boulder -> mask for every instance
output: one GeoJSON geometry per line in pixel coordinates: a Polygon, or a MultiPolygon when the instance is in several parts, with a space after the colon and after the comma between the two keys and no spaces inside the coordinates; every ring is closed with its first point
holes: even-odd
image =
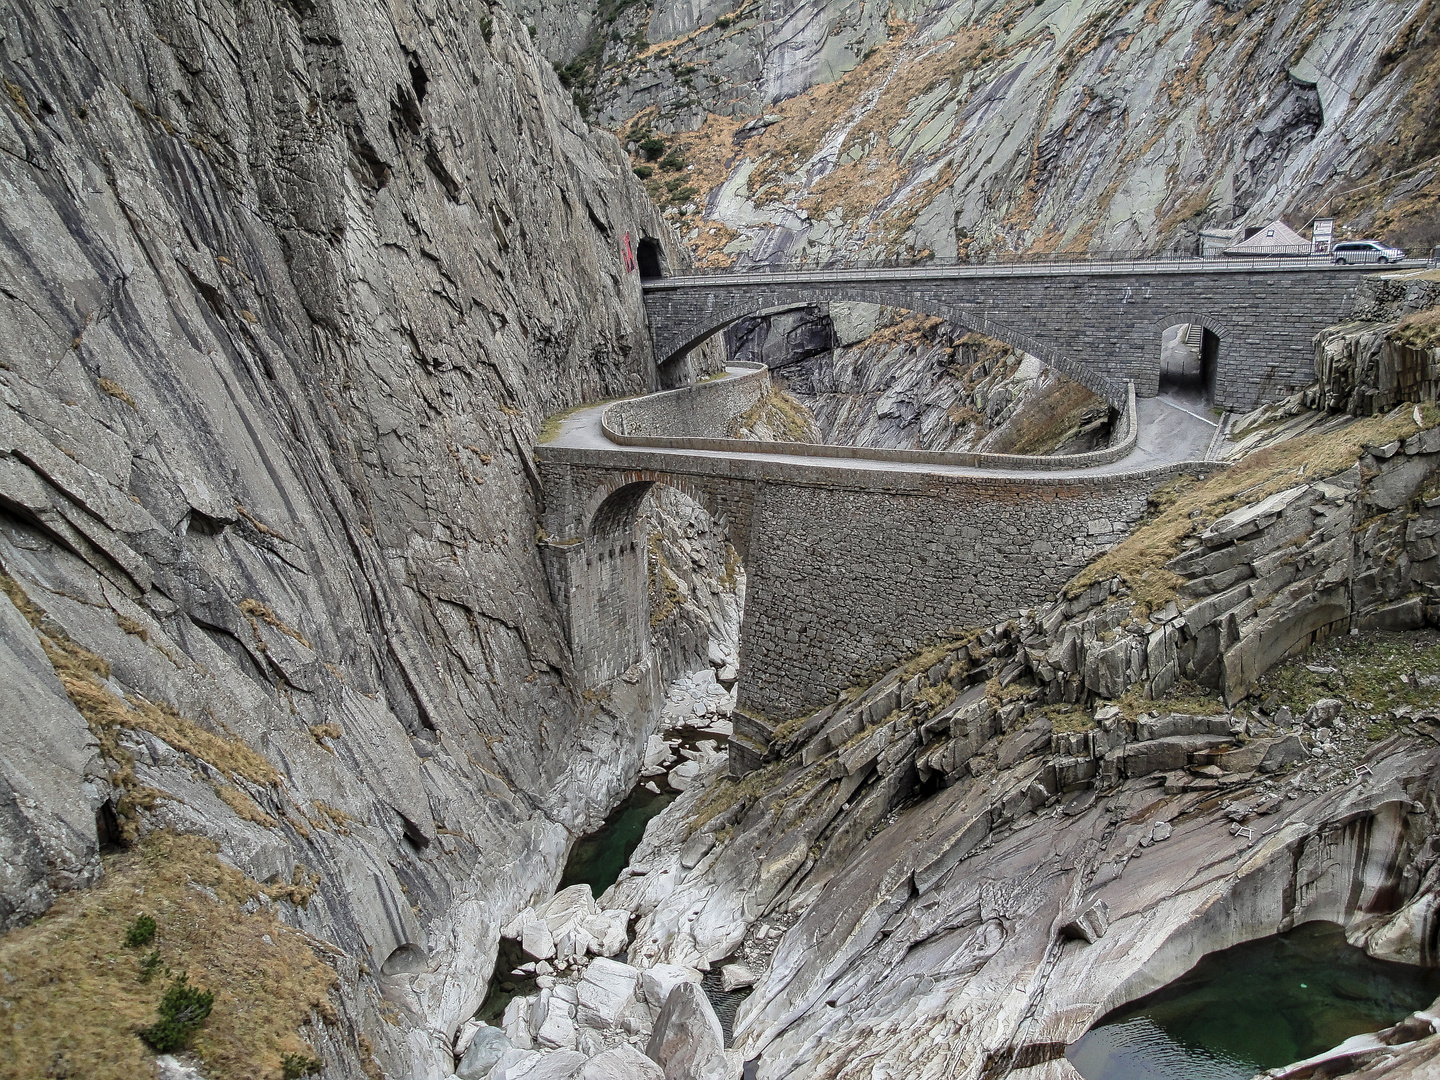
{"type": "Polygon", "coordinates": [[[663,1007],[674,987],[683,982],[699,984],[704,976],[698,970],[684,966],[661,963],[641,971],[641,988],[646,1001],[657,1010],[663,1007]]]}
{"type": "Polygon", "coordinates": [[[519,938],[522,949],[526,954],[537,960],[544,960],[555,956],[556,952],[554,940],[547,924],[539,919],[523,924],[519,938]]]}
{"type": "Polygon", "coordinates": [[[535,1041],[542,1047],[561,1049],[575,1049],[577,1036],[574,1018],[576,1003],[575,989],[567,984],[560,984],[551,989],[542,991],[537,1000],[530,1021],[530,1026],[535,1035],[535,1041]]]}
{"type": "Polygon", "coordinates": [[[484,1080],[489,1077],[505,1051],[513,1049],[510,1041],[501,1029],[483,1024],[472,1036],[454,1074],[461,1080],[484,1080]]]}
{"type": "Polygon", "coordinates": [[[627,927],[630,913],[623,909],[607,909],[585,921],[583,926],[591,938],[590,951],[601,957],[611,957],[624,950],[628,942],[627,927]]]}
{"type": "Polygon", "coordinates": [[[1123,750],[1125,776],[1132,778],[1145,776],[1157,772],[1166,772],[1186,768],[1190,754],[1219,746],[1229,741],[1228,736],[1194,735],[1178,735],[1148,741],[1129,744],[1123,750]]]}
{"type": "Polygon", "coordinates": [[[720,1022],[704,993],[695,982],[681,982],[672,989],[658,1017],[645,1054],[662,1068],[665,1080],[729,1080],[720,1022]]]}
{"type": "Polygon", "coordinates": [[[599,914],[590,886],[586,884],[578,884],[562,890],[537,909],[537,917],[546,923],[551,933],[557,938],[590,917],[599,914]]]}
{"type": "Polygon", "coordinates": [[[532,1051],[520,1051],[525,1057],[517,1058],[514,1064],[507,1064],[504,1058],[491,1074],[489,1080],[572,1080],[583,1068],[587,1061],[586,1056],[575,1051],[561,1050],[556,1052],[542,1054],[532,1051]]]}
{"type": "Polygon", "coordinates": [[[1229,721],[1225,715],[1198,715],[1170,713],[1156,717],[1139,719],[1136,724],[1137,741],[1146,741],[1175,736],[1194,735],[1229,735],[1229,721]]]}
{"type": "Polygon", "coordinates": [[[728,992],[747,987],[753,986],[757,980],[756,975],[747,967],[741,964],[726,964],[721,969],[722,991],[728,992]]]}
{"type": "Polygon", "coordinates": [[[502,1018],[501,1027],[512,1046],[518,1049],[530,1049],[533,1045],[533,1034],[530,1025],[536,1000],[535,996],[516,996],[507,1004],[502,1018]]]}
{"type": "Polygon", "coordinates": [[[1341,713],[1345,705],[1341,700],[1333,698],[1322,698],[1313,703],[1304,715],[1303,721],[1306,725],[1314,727],[1330,726],[1341,713]]]}
{"type": "Polygon", "coordinates": [[[664,1074],[660,1067],[639,1051],[627,1044],[623,1044],[603,1052],[589,1060],[579,1074],[577,1080],[664,1080],[664,1074]]]}
{"type": "Polygon", "coordinates": [[[1261,773],[1272,773],[1306,757],[1306,751],[1298,736],[1289,735],[1272,742],[1258,768],[1261,773]]]}
{"type": "Polygon", "coordinates": [[[640,971],[634,967],[605,958],[598,958],[589,965],[577,987],[577,1017],[581,1025],[599,1030],[615,1028],[621,1015],[634,999],[640,971]]]}

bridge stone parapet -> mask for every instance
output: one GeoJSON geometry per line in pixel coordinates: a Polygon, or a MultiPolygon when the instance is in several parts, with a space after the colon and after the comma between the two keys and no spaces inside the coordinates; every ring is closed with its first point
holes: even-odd
{"type": "Polygon", "coordinates": [[[1005,267],[756,273],[665,279],[645,283],[645,302],[658,357],[667,363],[745,315],[826,301],[857,301],[915,310],[985,333],[1034,355],[1120,406],[1125,382],[1133,380],[1142,398],[1156,394],[1159,383],[1161,331],[1180,322],[1202,325],[1219,339],[1213,393],[1216,406],[1243,411],[1301,389],[1313,379],[1314,335],[1348,316],[1360,275],[1355,268],[1323,265],[1227,265],[1222,259],[1184,262],[1005,267]]]}

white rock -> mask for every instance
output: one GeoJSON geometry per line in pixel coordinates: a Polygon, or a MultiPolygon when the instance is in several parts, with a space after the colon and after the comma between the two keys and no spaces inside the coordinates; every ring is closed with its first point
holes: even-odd
{"type": "Polygon", "coordinates": [[[157,1056],[156,1063],[158,1080],[203,1080],[201,1073],[192,1067],[185,1065],[169,1054],[157,1056]]]}
{"type": "Polygon", "coordinates": [[[664,1080],[664,1073],[661,1068],[638,1050],[625,1043],[592,1058],[579,1073],[578,1080],[664,1080]]]}
{"type": "Polygon", "coordinates": [[[668,758],[670,751],[669,746],[659,734],[651,734],[647,741],[643,762],[644,766],[648,767],[657,766],[668,758]]]}
{"type": "Polygon", "coordinates": [[[573,993],[573,989],[563,984],[558,984],[554,988],[542,991],[531,1021],[532,1028],[535,1032],[535,1040],[540,1046],[561,1049],[575,1049],[577,1035],[573,1014],[574,1004],[566,999],[565,990],[573,993]]]}
{"type": "Polygon", "coordinates": [[[492,1075],[494,1068],[506,1052],[512,1049],[510,1042],[503,1032],[487,1025],[482,1025],[481,1030],[474,1036],[456,1069],[455,1076],[461,1080],[484,1080],[492,1075]]]}
{"type": "Polygon", "coordinates": [[[586,918],[599,912],[588,884],[578,884],[562,890],[537,909],[536,915],[545,921],[553,935],[557,937],[586,918]]]}
{"type": "Polygon", "coordinates": [[[576,987],[578,1006],[577,1016],[581,1025],[601,1030],[608,1030],[615,1027],[621,1015],[634,999],[640,971],[626,964],[604,958],[597,958],[588,967],[583,978],[576,987]]]}
{"type": "Polygon", "coordinates": [[[472,1019],[462,1024],[457,1030],[452,1046],[452,1052],[457,1058],[463,1056],[468,1046],[479,1029],[486,1026],[478,1020],[472,1019]]]}
{"type": "Polygon", "coordinates": [[[756,981],[756,975],[747,967],[740,964],[728,964],[721,967],[722,990],[728,992],[738,989],[753,986],[756,981]]]}
{"type": "Polygon", "coordinates": [[[700,764],[695,761],[685,761],[671,770],[668,776],[668,781],[671,787],[678,791],[683,792],[689,789],[698,777],[701,770],[700,764]]]}
{"type": "Polygon", "coordinates": [[[526,907],[509,922],[501,932],[501,937],[506,939],[520,941],[525,925],[536,920],[536,916],[532,907],[526,907]]]}
{"type": "Polygon", "coordinates": [[[1156,822],[1152,830],[1151,837],[1154,841],[1163,841],[1168,839],[1173,833],[1173,828],[1169,822],[1165,821],[1156,822]]]}
{"type": "Polygon", "coordinates": [[[647,1002],[656,1009],[662,1008],[673,988],[683,982],[699,984],[704,976],[696,969],[684,966],[661,963],[642,970],[641,975],[642,991],[647,1002]]]}
{"type": "Polygon", "coordinates": [[[592,951],[595,955],[605,957],[614,956],[623,950],[628,942],[627,928],[629,919],[629,912],[623,909],[607,909],[585,922],[585,928],[592,938],[592,951]]]}
{"type": "Polygon", "coordinates": [[[577,1052],[563,1050],[554,1053],[536,1054],[512,1066],[507,1066],[503,1072],[499,1066],[488,1080],[572,1080],[586,1064],[586,1056],[577,1052]]]}
{"type": "Polygon", "coordinates": [[[666,1080],[728,1080],[722,1029],[711,1005],[698,985],[686,982],[674,986],[662,1009],[645,1054],[662,1067],[666,1080]]]}
{"type": "Polygon", "coordinates": [[[536,999],[534,995],[522,997],[518,996],[511,999],[504,1012],[501,1026],[514,1048],[521,1049],[530,1049],[533,1045],[533,1034],[530,1027],[530,1022],[536,999]]]}
{"type": "Polygon", "coordinates": [[[556,956],[555,943],[550,930],[545,922],[537,920],[525,923],[520,938],[522,951],[537,960],[544,960],[556,956]]]}

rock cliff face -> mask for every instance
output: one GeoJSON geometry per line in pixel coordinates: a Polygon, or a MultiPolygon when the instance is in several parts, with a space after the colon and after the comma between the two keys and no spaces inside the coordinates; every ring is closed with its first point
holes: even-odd
{"type": "MultiPolygon", "coordinates": [[[[738,782],[713,773],[665,811],[602,904],[639,914],[630,960],[643,965],[741,963],[759,978],[736,1018],[737,1057],[759,1058],[759,1077],[861,1077],[877,1069],[920,1075],[1075,1080],[1062,1052],[1105,1011],[1153,990],[1189,968],[1202,953],[1320,918],[1338,923],[1375,955],[1432,965],[1436,921],[1437,745],[1433,630],[1412,639],[1370,631],[1435,625],[1429,578],[1435,433],[1408,425],[1389,432],[1409,438],[1361,456],[1353,469],[1211,516],[1240,490],[1265,492],[1259,469],[1294,480],[1294,465],[1265,450],[1167,504],[1133,538],[1150,561],[1124,564],[1124,544],[1093,569],[1118,571],[1030,613],[930,651],[829,707],[774,733],[771,762],[738,782]],[[1225,709],[1232,671],[1245,678],[1328,633],[1344,636],[1263,682],[1244,708],[1225,709]],[[1170,517],[1186,523],[1166,570],[1156,563],[1170,517]],[[1216,573],[1234,577],[1227,595],[1217,592],[1216,573]]],[[[1424,1076],[1434,1039],[1407,1050],[1397,1076],[1424,1076]]],[[[1319,442],[1293,448],[1318,465],[1319,442]]]]}
{"type": "Polygon", "coordinates": [[[61,891],[96,880],[101,842],[165,827],[207,835],[255,882],[314,884],[275,903],[285,919],[337,947],[339,1028],[316,1023],[309,1037],[333,1075],[441,1076],[450,1070],[449,1035],[482,999],[500,925],[555,883],[569,839],[600,819],[635,775],[662,688],[658,672],[642,673],[605,703],[580,701],[533,543],[539,487],[528,453],[543,415],[567,404],[646,389],[653,371],[636,276],[624,263],[625,244],[668,235],[614,139],[588,131],[518,20],[499,7],[368,2],[16,3],[0,9],[0,554],[6,702],[0,708],[4,927],[34,919],[61,891]]]}
{"type": "Polygon", "coordinates": [[[1407,400],[1435,400],[1440,394],[1440,334],[1436,333],[1440,304],[1440,273],[1416,278],[1377,278],[1365,282],[1357,298],[1354,323],[1334,327],[1321,336],[1317,362],[1318,386],[1302,401],[1309,406],[1367,416],[1386,411],[1407,400]]]}
{"type": "Polygon", "coordinates": [[[658,0],[646,20],[637,6],[620,13],[605,48],[582,73],[602,123],[629,137],[638,163],[662,166],[647,182],[670,215],[684,216],[689,243],[711,261],[803,261],[927,253],[962,258],[993,250],[1161,249],[1194,253],[1201,228],[1263,224],[1284,213],[1300,228],[1315,214],[1334,213],[1345,227],[1386,234],[1418,247],[1434,243],[1440,145],[1428,111],[1435,94],[1440,11],[1430,0],[1330,0],[1322,4],[1180,2],[1120,5],[1054,0],[958,4],[942,0],[873,5],[822,0],[776,5],[658,0]]]}

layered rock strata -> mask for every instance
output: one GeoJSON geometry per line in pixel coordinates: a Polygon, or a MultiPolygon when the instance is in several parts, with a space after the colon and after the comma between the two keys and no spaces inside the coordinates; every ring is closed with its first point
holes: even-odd
{"type": "Polygon", "coordinates": [[[552,889],[571,838],[599,823],[638,771],[665,681],[655,664],[603,701],[581,700],[533,542],[540,486],[529,453],[544,415],[581,400],[649,390],[654,378],[637,277],[625,259],[641,237],[669,240],[615,140],[588,131],[519,21],[499,8],[357,3],[7,6],[0,14],[0,398],[0,609],[8,699],[0,714],[3,737],[4,926],[36,917],[58,892],[96,879],[100,844],[162,827],[205,834],[257,883],[313,883],[277,905],[284,918],[330,945],[340,1025],[306,1030],[329,1075],[444,1076],[451,1070],[450,1034],[483,997],[499,930],[515,911],[552,889]]]}

